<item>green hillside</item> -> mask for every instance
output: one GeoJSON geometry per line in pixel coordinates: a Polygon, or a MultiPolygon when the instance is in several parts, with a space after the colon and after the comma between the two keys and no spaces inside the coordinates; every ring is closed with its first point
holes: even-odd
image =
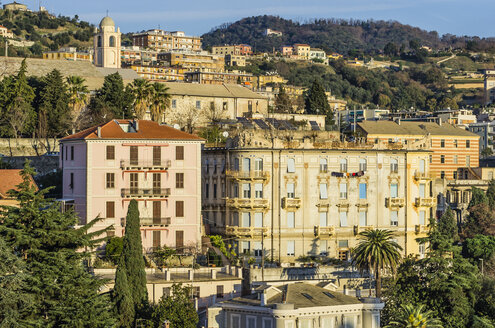
{"type": "MultiPolygon", "coordinates": [[[[32,41],[36,43],[29,48],[17,47],[9,47],[9,55],[14,56],[25,56],[32,57],[41,56],[42,52],[48,50],[55,50],[65,46],[71,46],[79,48],[86,48],[92,45],[93,26],[87,22],[79,21],[77,14],[73,18],[62,16],[57,17],[44,12],[34,12],[12,11],[0,10],[0,24],[6,27],[13,32],[16,39],[21,40],[32,41]]],[[[0,55],[4,55],[4,41],[0,46],[0,55]]]]}

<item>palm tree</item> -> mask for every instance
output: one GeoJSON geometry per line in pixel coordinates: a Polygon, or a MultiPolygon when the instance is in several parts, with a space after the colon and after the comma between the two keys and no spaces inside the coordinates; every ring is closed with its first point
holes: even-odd
{"type": "Polygon", "coordinates": [[[134,108],[135,114],[138,119],[142,119],[145,115],[150,106],[151,102],[151,97],[153,93],[153,88],[149,81],[144,79],[135,79],[132,83],[131,88],[134,95],[134,108]]]}
{"type": "Polygon", "coordinates": [[[376,282],[376,297],[381,297],[381,281],[382,271],[387,268],[392,269],[394,273],[401,258],[399,251],[403,248],[394,241],[392,241],[393,231],[389,230],[382,230],[378,229],[374,230],[369,229],[360,233],[359,235],[360,241],[357,247],[352,250],[352,262],[362,273],[366,270],[370,272],[373,271],[376,282]]]}
{"type": "Polygon", "coordinates": [[[156,122],[161,123],[165,109],[169,107],[171,95],[168,92],[169,88],[165,86],[165,85],[161,83],[156,82],[152,85],[153,91],[151,101],[151,119],[156,122]]]}
{"type": "Polygon", "coordinates": [[[440,320],[432,317],[432,311],[427,311],[423,312],[424,305],[414,306],[408,304],[406,305],[402,305],[400,310],[395,320],[391,321],[385,328],[411,328],[415,327],[420,328],[443,328],[440,320]]]}
{"type": "Polygon", "coordinates": [[[72,129],[78,129],[77,123],[81,112],[84,107],[87,104],[89,91],[87,87],[84,83],[86,80],[79,76],[70,76],[66,78],[66,80],[68,86],[69,98],[69,102],[72,107],[72,129]]]}

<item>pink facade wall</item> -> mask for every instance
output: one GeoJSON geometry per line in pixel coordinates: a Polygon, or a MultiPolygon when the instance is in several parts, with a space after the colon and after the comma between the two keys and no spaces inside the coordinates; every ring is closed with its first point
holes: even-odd
{"type": "MultiPolygon", "coordinates": [[[[143,243],[143,247],[147,250],[153,246],[153,232],[158,231],[160,235],[160,244],[172,247],[176,247],[176,231],[183,231],[184,239],[184,246],[198,245],[200,241],[201,181],[201,143],[197,141],[135,140],[119,140],[92,139],[84,141],[64,142],[65,145],[73,144],[81,151],[80,158],[85,160],[87,149],[87,175],[85,170],[78,174],[77,185],[87,185],[86,196],[75,199],[77,208],[83,222],[88,222],[97,217],[104,218],[94,228],[99,229],[112,225],[115,227],[115,236],[122,236],[125,228],[125,219],[130,198],[122,197],[121,192],[122,188],[130,188],[130,172],[125,172],[121,167],[121,160],[129,161],[130,155],[130,145],[138,146],[139,162],[143,161],[151,163],[153,159],[153,146],[161,146],[162,163],[170,159],[171,164],[166,172],[157,172],[161,177],[161,189],[170,188],[170,196],[165,198],[159,197],[146,197],[138,198],[139,209],[141,218],[153,218],[153,201],[160,202],[162,218],[170,218],[171,224],[167,226],[155,225],[141,227],[143,243]],[[184,216],[177,218],[175,214],[176,201],[184,201],[184,216]],[[115,160],[106,160],[106,145],[115,145],[115,160]],[[115,218],[107,218],[107,202],[115,202],[115,218]],[[115,179],[115,188],[107,188],[106,177],[107,173],[114,173],[115,179]],[[184,188],[176,188],[176,173],[184,173],[184,188]],[[184,160],[176,160],[176,146],[184,146],[184,160]]],[[[135,171],[138,175],[138,188],[153,189],[153,173],[146,169],[135,171]]],[[[70,190],[66,189],[66,178],[70,172],[70,166],[64,158],[62,162],[64,169],[64,198],[71,198],[70,190]]]]}

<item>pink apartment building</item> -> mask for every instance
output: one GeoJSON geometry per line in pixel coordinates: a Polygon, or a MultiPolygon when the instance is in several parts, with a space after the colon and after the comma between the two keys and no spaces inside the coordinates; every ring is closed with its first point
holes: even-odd
{"type": "Polygon", "coordinates": [[[137,199],[139,206],[143,246],[147,251],[152,247],[165,245],[176,248],[180,251],[183,247],[198,245],[201,239],[201,146],[204,140],[196,136],[151,121],[139,120],[113,120],[104,124],[90,128],[62,139],[60,145],[60,165],[63,170],[63,200],[67,205],[72,203],[82,225],[99,216],[104,219],[92,229],[100,229],[113,225],[114,229],[109,232],[118,236],[123,236],[127,210],[130,200],[137,199]]]}

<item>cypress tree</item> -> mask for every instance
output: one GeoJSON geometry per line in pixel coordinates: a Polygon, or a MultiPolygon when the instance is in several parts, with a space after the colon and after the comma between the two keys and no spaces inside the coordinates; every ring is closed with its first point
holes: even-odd
{"type": "Polygon", "coordinates": [[[311,114],[326,115],[326,124],[330,126],[334,126],[334,116],[333,112],[330,107],[327,96],[323,87],[316,79],[312,85],[310,89],[306,92],[305,97],[305,101],[306,113],[311,114]]]}
{"type": "Polygon", "coordinates": [[[126,269],[128,283],[133,303],[136,309],[140,308],[147,300],[146,278],[144,257],[143,257],[138,204],[136,200],[131,200],[129,204],[126,220],[125,234],[123,244],[123,248],[121,256],[126,269]]]}
{"type": "Polygon", "coordinates": [[[492,179],[489,183],[488,190],[487,188],[486,197],[487,195],[489,205],[491,210],[495,210],[495,180],[492,179]]]}
{"type": "Polygon", "coordinates": [[[128,283],[125,263],[124,263],[122,255],[119,260],[119,263],[116,271],[115,284],[113,292],[113,297],[115,305],[115,311],[118,317],[118,325],[121,327],[128,328],[132,327],[132,323],[134,322],[135,312],[134,306],[128,283]]]}

